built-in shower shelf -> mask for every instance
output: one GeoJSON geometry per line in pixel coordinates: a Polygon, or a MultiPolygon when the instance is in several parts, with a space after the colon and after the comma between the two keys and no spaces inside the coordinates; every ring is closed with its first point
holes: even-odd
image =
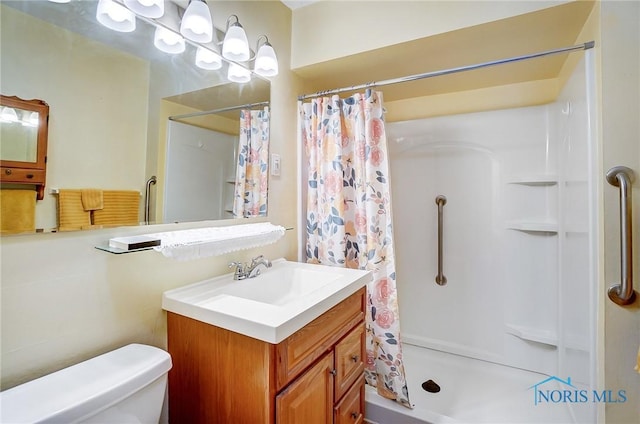
{"type": "Polygon", "coordinates": [[[537,328],[528,327],[510,324],[506,324],[506,332],[514,336],[527,341],[544,344],[557,347],[558,341],[557,333],[554,331],[537,329],[537,328]]]}
{"type": "Polygon", "coordinates": [[[547,233],[557,233],[558,229],[557,223],[553,222],[541,222],[519,221],[512,221],[507,223],[507,228],[509,229],[526,232],[547,233]]]}
{"type": "Polygon", "coordinates": [[[558,181],[558,176],[554,174],[533,174],[529,175],[525,175],[515,176],[508,180],[508,184],[514,184],[532,186],[549,186],[556,185],[558,181]]]}

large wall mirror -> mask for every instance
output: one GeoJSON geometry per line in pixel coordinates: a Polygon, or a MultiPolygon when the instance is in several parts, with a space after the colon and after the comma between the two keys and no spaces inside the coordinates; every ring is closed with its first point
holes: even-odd
{"type": "MultiPolygon", "coordinates": [[[[218,71],[204,70],[195,66],[195,48],[188,45],[185,53],[172,55],[153,48],[154,28],[140,21],[132,33],[113,32],[95,21],[97,1],[74,1],[63,4],[42,0],[4,1],[0,2],[0,91],[3,95],[31,99],[43,99],[49,106],[49,134],[46,189],[43,200],[37,201],[35,215],[36,228],[45,231],[57,231],[57,191],[68,189],[130,190],[140,192],[139,223],[154,223],[229,218],[230,203],[210,214],[165,216],[171,205],[167,202],[183,201],[179,196],[193,191],[190,184],[167,197],[167,173],[171,174],[170,135],[203,151],[209,151],[206,143],[223,139],[232,145],[231,152],[224,154],[225,166],[222,187],[229,191],[237,160],[242,106],[255,104],[254,111],[263,111],[270,99],[270,83],[254,74],[250,82],[238,84],[227,81],[227,65],[218,71]],[[196,133],[200,130],[217,133],[216,137],[187,141],[185,135],[173,129],[174,124],[185,125],[196,133]],[[145,195],[148,191],[151,202],[145,207],[145,195]]],[[[206,192],[195,190],[203,198],[209,196],[206,192]]]]}

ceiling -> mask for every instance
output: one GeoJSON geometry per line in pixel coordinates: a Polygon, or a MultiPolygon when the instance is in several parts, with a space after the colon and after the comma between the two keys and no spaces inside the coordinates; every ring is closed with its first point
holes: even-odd
{"type": "MultiPolygon", "coordinates": [[[[307,82],[307,93],[350,86],[471,65],[549,50],[586,42],[592,40],[577,40],[594,4],[590,1],[576,1],[538,11],[382,48],[300,68],[293,70],[307,82]]],[[[556,78],[567,58],[568,53],[541,58],[387,86],[384,90],[385,100],[390,101],[532,81],[556,78]]]]}

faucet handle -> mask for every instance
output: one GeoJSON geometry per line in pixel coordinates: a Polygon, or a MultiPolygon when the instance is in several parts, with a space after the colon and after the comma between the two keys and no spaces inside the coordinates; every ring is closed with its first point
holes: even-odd
{"type": "Polygon", "coordinates": [[[245,276],[245,265],[241,262],[233,261],[228,264],[229,269],[235,267],[234,276],[234,280],[243,279],[245,276]]]}
{"type": "Polygon", "coordinates": [[[257,262],[264,259],[264,255],[259,255],[259,256],[252,258],[251,265],[252,267],[256,265],[257,262]]]}

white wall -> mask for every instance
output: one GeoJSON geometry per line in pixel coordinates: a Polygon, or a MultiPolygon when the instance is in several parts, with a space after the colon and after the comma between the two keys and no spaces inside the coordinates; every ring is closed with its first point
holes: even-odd
{"type": "MultiPolygon", "coordinates": [[[[611,285],[620,283],[619,222],[619,190],[603,181],[605,172],[613,166],[622,165],[630,167],[636,174],[636,180],[633,186],[633,244],[636,293],[640,282],[640,219],[640,99],[640,2],[604,1],[601,5],[601,45],[599,50],[601,61],[601,82],[600,127],[603,155],[601,172],[604,219],[604,243],[601,248],[604,255],[604,279],[600,288],[603,293],[611,285]]],[[[604,368],[604,381],[606,388],[615,390],[621,387],[629,388],[629,400],[624,404],[611,404],[606,406],[606,421],[613,423],[640,423],[640,375],[633,370],[640,341],[640,300],[633,307],[620,307],[605,297],[603,306],[605,350],[601,358],[604,368]]]]}

